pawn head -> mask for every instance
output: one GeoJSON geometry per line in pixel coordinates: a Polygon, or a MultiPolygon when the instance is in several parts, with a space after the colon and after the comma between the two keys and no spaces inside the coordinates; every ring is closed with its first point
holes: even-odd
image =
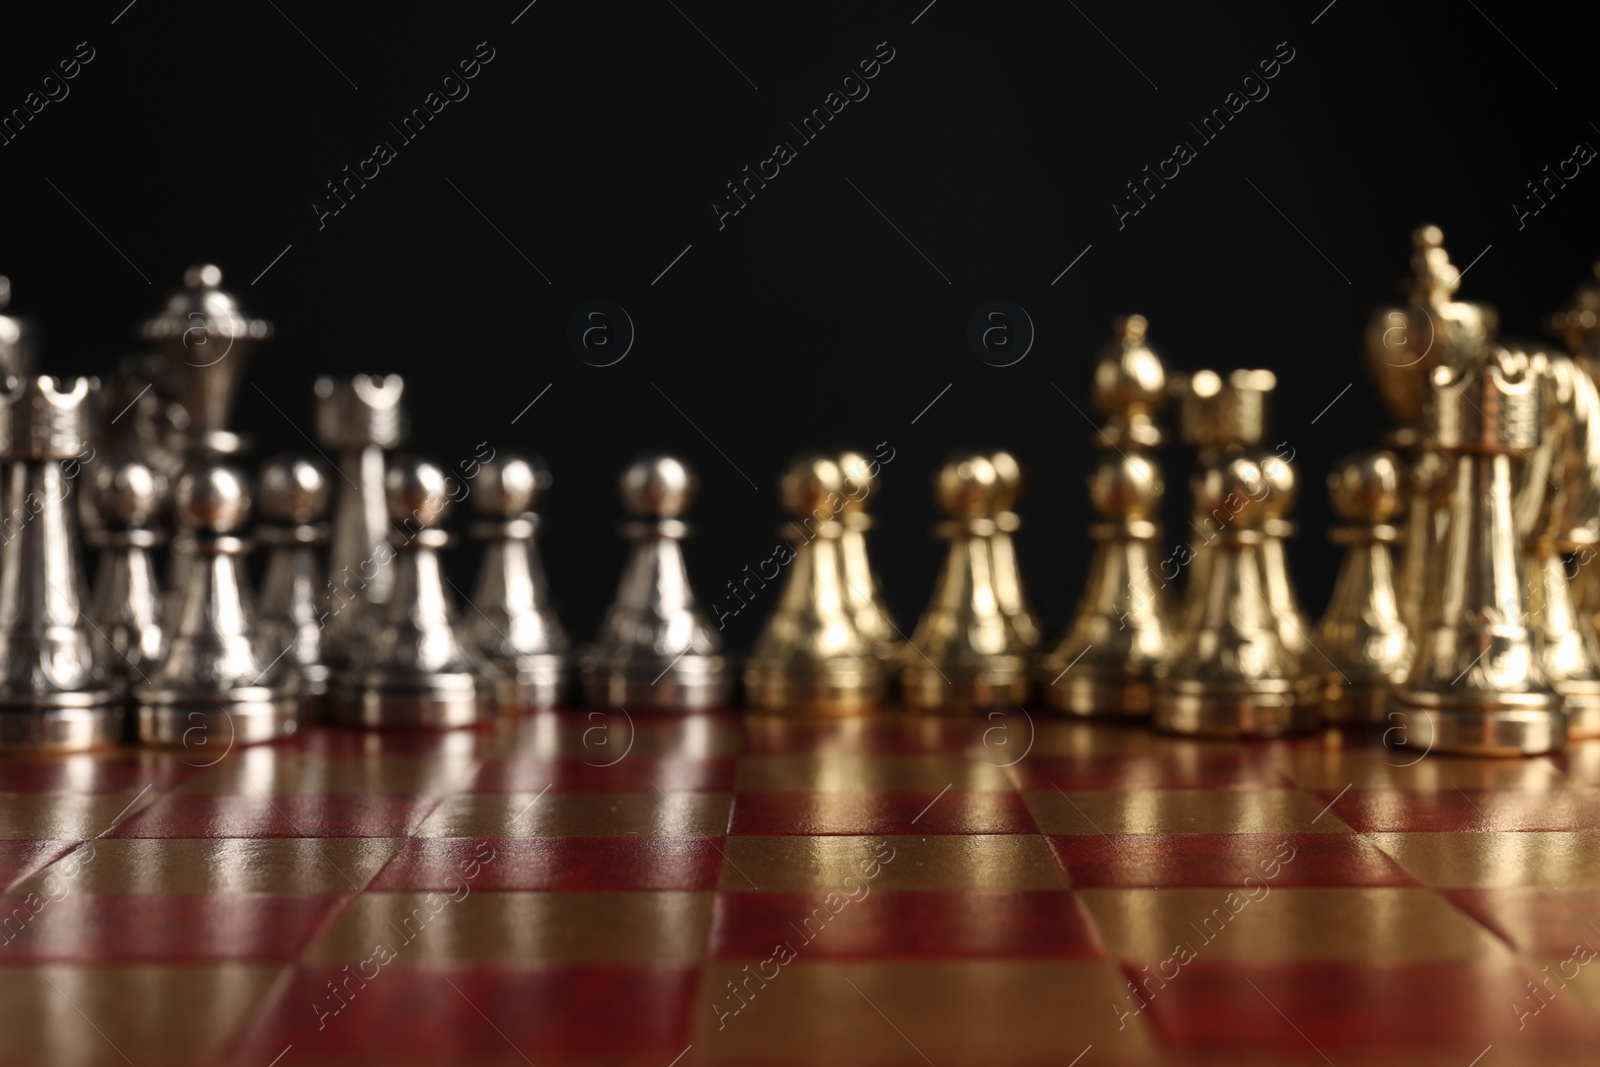
{"type": "Polygon", "coordinates": [[[996,504],[1002,492],[1000,475],[989,456],[973,452],[959,452],[951,455],[934,477],[936,499],[941,509],[954,518],[972,519],[992,516],[997,509],[996,504]]]}
{"type": "Polygon", "coordinates": [[[452,501],[448,491],[452,479],[443,468],[427,460],[406,457],[395,460],[385,474],[385,492],[390,521],[412,528],[416,524],[426,527],[438,526],[448,513],[452,501]]]}
{"type": "Polygon", "coordinates": [[[832,519],[842,508],[846,497],[846,475],[835,458],[816,453],[807,453],[795,457],[782,475],[779,488],[781,503],[792,516],[832,519]]]}
{"type": "Polygon", "coordinates": [[[625,469],[620,480],[621,499],[627,511],[638,518],[675,519],[687,512],[698,486],[697,478],[687,464],[676,456],[653,454],[639,457],[625,469]]]}
{"type": "Polygon", "coordinates": [[[1139,452],[1120,454],[1109,452],[1103,454],[1088,480],[1091,502],[1100,516],[1112,520],[1151,520],[1158,513],[1165,486],[1160,468],[1150,456],[1139,452]]]}
{"type": "Polygon", "coordinates": [[[1344,522],[1378,525],[1390,522],[1402,509],[1403,472],[1398,456],[1386,450],[1370,450],[1343,457],[1334,466],[1327,479],[1331,505],[1336,515],[1344,522]]]}
{"type": "Polygon", "coordinates": [[[93,465],[90,477],[90,502],[104,525],[115,527],[140,527],[148,525],[161,513],[169,498],[169,485],[164,473],[134,459],[114,459],[93,465]]]}
{"type": "Polygon", "coordinates": [[[487,518],[508,521],[535,510],[543,494],[553,483],[552,475],[542,459],[536,456],[501,454],[494,459],[481,465],[474,486],[474,499],[477,512],[487,518]]]}
{"type": "Polygon", "coordinates": [[[1215,529],[1257,529],[1267,517],[1261,504],[1270,495],[1270,487],[1256,459],[1244,454],[1233,454],[1220,457],[1203,468],[1196,476],[1193,486],[1193,493],[1200,524],[1215,529]]]}
{"type": "Polygon", "coordinates": [[[185,470],[178,479],[175,492],[175,501],[178,521],[185,528],[201,534],[224,535],[236,534],[248,523],[251,507],[251,491],[248,476],[239,468],[217,462],[202,462],[185,470]]]}
{"type": "Polygon", "coordinates": [[[330,496],[330,488],[327,470],[322,463],[302,456],[280,455],[263,464],[258,483],[259,507],[262,517],[274,522],[302,525],[317,522],[326,514],[330,496]]]}

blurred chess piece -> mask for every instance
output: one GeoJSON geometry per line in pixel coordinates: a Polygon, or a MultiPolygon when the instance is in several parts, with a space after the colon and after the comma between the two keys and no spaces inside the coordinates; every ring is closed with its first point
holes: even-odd
{"type": "Polygon", "coordinates": [[[222,754],[236,745],[270,741],[293,734],[300,727],[295,680],[289,663],[265,659],[258,648],[251,594],[242,565],[250,544],[240,536],[250,519],[251,487],[244,472],[218,458],[191,460],[178,480],[173,494],[180,531],[175,546],[187,560],[187,584],[179,592],[177,616],[170,620],[172,632],[159,667],[133,691],[138,704],[139,740],[148,745],[222,754]]]}
{"type": "Polygon", "coordinates": [[[1099,354],[1093,378],[1092,404],[1106,422],[1092,440],[1101,453],[1087,481],[1090,499],[1100,519],[1089,531],[1097,546],[1089,566],[1086,589],[1062,640],[1039,660],[1036,675],[1048,707],[1075,715],[1147,716],[1151,710],[1153,677],[1175,651],[1168,580],[1177,574],[1161,575],[1159,510],[1166,485],[1154,450],[1163,439],[1155,420],[1168,399],[1166,371],[1160,357],[1146,342],[1147,321],[1135,314],[1115,321],[1116,338],[1099,354]]]}
{"type": "MultiPolygon", "coordinates": [[[[1266,594],[1279,620],[1280,637],[1285,647],[1294,655],[1308,660],[1313,656],[1327,664],[1320,652],[1315,651],[1309,636],[1314,627],[1301,605],[1293,584],[1286,556],[1286,540],[1294,534],[1294,524],[1288,519],[1298,495],[1298,478],[1291,463],[1279,454],[1257,449],[1250,451],[1267,483],[1268,493],[1262,502],[1262,538],[1260,553],[1266,594]]],[[[1307,698],[1316,702],[1320,689],[1307,691],[1307,698]]]]}
{"type": "Polygon", "coordinates": [[[4,387],[10,378],[20,379],[31,373],[36,363],[37,330],[29,320],[6,314],[11,299],[11,283],[6,276],[0,274],[0,387],[4,387]]]}
{"type": "Polygon", "coordinates": [[[158,522],[170,505],[167,475],[137,460],[102,457],[90,466],[89,501],[98,521],[86,532],[86,539],[101,551],[88,616],[113,653],[104,658],[108,671],[127,685],[147,678],[158,666],[165,639],[162,596],[152,551],[167,538],[158,522]]]}
{"type": "Polygon", "coordinates": [[[125,717],[109,686],[88,616],[79,610],[82,585],[79,511],[68,502],[74,474],[94,456],[86,434],[89,420],[85,409],[95,385],[91,378],[63,380],[28,375],[0,394],[0,460],[5,468],[0,535],[0,751],[81,751],[119,742],[125,717]]]}
{"type": "Polygon", "coordinates": [[[1225,737],[1272,737],[1307,730],[1315,725],[1315,710],[1302,699],[1307,680],[1303,662],[1282,643],[1279,614],[1266,593],[1268,582],[1262,551],[1270,485],[1257,460],[1245,452],[1217,455],[1197,475],[1192,485],[1197,512],[1218,524],[1206,553],[1208,561],[1205,576],[1193,575],[1187,594],[1179,648],[1155,688],[1154,723],[1159,729],[1182,734],[1225,737]]]}
{"type": "Polygon", "coordinates": [[[1432,372],[1439,367],[1462,368],[1497,330],[1493,308],[1452,299],[1460,285],[1460,271],[1451,263],[1439,228],[1428,224],[1412,232],[1412,276],[1407,280],[1408,302],[1378,308],[1369,319],[1364,353],[1369,376],[1396,426],[1386,442],[1407,458],[1405,517],[1396,581],[1402,619],[1412,636],[1421,634],[1423,598],[1431,582],[1429,571],[1440,564],[1449,493],[1445,459],[1427,443],[1424,422],[1432,372]]]}
{"type": "Polygon", "coordinates": [[[320,377],[314,383],[316,436],[323,447],[333,452],[343,480],[339,483],[331,534],[328,569],[330,619],[325,637],[325,653],[331,663],[341,663],[372,634],[362,630],[375,624],[389,600],[396,581],[385,481],[387,452],[401,445],[407,434],[403,379],[397,375],[358,375],[343,379],[320,377]]]}
{"type": "Polygon", "coordinates": [[[374,610],[374,626],[350,655],[349,664],[335,669],[329,701],[334,719],[347,724],[373,728],[458,728],[490,723],[499,713],[509,683],[478,651],[456,614],[438,553],[453,540],[440,526],[450,509],[449,476],[441,467],[425,460],[397,459],[384,476],[395,581],[388,604],[374,610]]]}
{"type": "Polygon", "coordinates": [[[994,516],[995,531],[990,538],[990,550],[1000,611],[1010,620],[1018,638],[1029,650],[1035,649],[1041,641],[1041,627],[1022,580],[1012,535],[1021,527],[1020,518],[1015,509],[1023,494],[1026,479],[1019,463],[1009,451],[993,450],[986,454],[998,477],[994,516]]]}
{"type": "Polygon", "coordinates": [[[1329,541],[1344,547],[1345,554],[1327,610],[1317,628],[1317,645],[1331,665],[1321,719],[1330,725],[1385,725],[1387,693],[1404,680],[1415,648],[1401,615],[1391,550],[1402,534],[1392,523],[1403,508],[1404,464],[1392,451],[1374,450],[1342,458],[1327,478],[1332,508],[1341,524],[1329,529],[1329,541]]]}
{"type": "Polygon", "coordinates": [[[934,479],[937,501],[948,518],[936,527],[935,535],[951,543],[931,601],[917,624],[902,659],[901,678],[906,708],[914,712],[968,713],[976,709],[1012,708],[1027,700],[1030,647],[1000,606],[992,548],[996,527],[997,504],[1007,492],[991,459],[982,453],[958,452],[948,459],[934,479]]]}
{"type": "Polygon", "coordinates": [[[752,710],[821,717],[856,714],[872,710],[884,701],[888,676],[871,639],[860,630],[845,588],[846,567],[841,542],[846,526],[840,519],[850,487],[836,459],[817,454],[805,454],[794,459],[780,481],[780,498],[792,519],[779,529],[779,535],[791,541],[792,556],[778,561],[789,568],[773,612],[767,619],[751,653],[744,674],[747,701],[752,710]]]}
{"type": "Polygon", "coordinates": [[[256,345],[274,333],[271,321],[247,317],[232,294],[222,289],[222,270],[211,263],[191,267],[185,272],[183,288],[172,295],[165,309],[142,325],[139,335],[166,358],[170,376],[189,421],[183,433],[183,451],[187,454],[233,455],[243,450],[244,441],[228,429],[242,372],[256,345]]]}
{"type": "Polygon", "coordinates": [[[893,663],[903,647],[903,642],[881,592],[881,583],[869,560],[865,535],[874,522],[866,510],[867,503],[878,492],[880,484],[880,465],[860,452],[847,451],[837,455],[836,462],[846,480],[838,517],[844,529],[839,538],[845,596],[859,632],[871,642],[876,653],[886,664],[893,663]]]}
{"type": "Polygon", "coordinates": [[[323,720],[331,670],[323,657],[323,628],[328,612],[321,557],[328,539],[327,515],[330,491],[328,472],[321,462],[300,456],[282,455],[269,460],[261,470],[258,486],[260,521],[256,538],[268,548],[267,562],[258,600],[258,646],[269,659],[280,657],[298,673],[301,716],[307,724],[323,720]]]}
{"type": "Polygon", "coordinates": [[[681,517],[687,513],[698,488],[697,478],[684,461],[670,455],[644,455],[625,468],[620,481],[622,504],[631,518],[623,527],[623,535],[634,543],[617,591],[597,638],[581,655],[584,698],[589,704],[695,710],[727,706],[735,679],[718,634],[696,602],[680,544],[692,531],[681,517]]]}
{"type": "Polygon", "coordinates": [[[1529,563],[1535,587],[1534,615],[1544,640],[1544,665],[1552,683],[1564,696],[1571,740],[1600,736],[1600,698],[1595,682],[1600,643],[1596,641],[1597,611],[1600,607],[1600,528],[1595,483],[1600,474],[1600,423],[1590,406],[1597,401],[1596,376],[1600,371],[1600,263],[1596,263],[1592,278],[1577,289],[1571,306],[1549,317],[1548,328],[1563,339],[1570,355],[1570,370],[1554,359],[1546,400],[1554,402],[1562,416],[1546,422],[1560,443],[1546,484],[1555,486],[1532,532],[1529,563]]]}
{"type": "Polygon", "coordinates": [[[1530,626],[1525,559],[1513,512],[1514,458],[1539,447],[1545,414],[1540,379],[1524,357],[1498,346],[1487,346],[1463,367],[1440,366],[1433,373],[1433,399],[1426,428],[1427,446],[1441,452],[1447,465],[1448,509],[1440,566],[1432,569],[1422,611],[1422,627],[1406,681],[1391,693],[1387,709],[1406,729],[1408,745],[1436,752],[1499,756],[1543,754],[1561,749],[1567,735],[1561,697],[1550,685],[1541,664],[1538,636],[1530,626]]]}
{"type": "Polygon", "coordinates": [[[542,459],[501,454],[480,467],[473,497],[479,518],[471,532],[485,545],[473,600],[476,610],[468,626],[480,650],[512,678],[516,708],[551,708],[564,698],[568,666],[568,641],[549,599],[548,583],[536,542],[540,520],[536,510],[553,480],[542,459]]]}
{"type": "Polygon", "coordinates": [[[97,440],[104,440],[106,454],[132,458],[165,475],[170,483],[179,475],[185,458],[182,447],[190,423],[188,413],[177,397],[166,358],[156,351],[120,356],[104,383],[99,408],[101,417],[97,440]]]}

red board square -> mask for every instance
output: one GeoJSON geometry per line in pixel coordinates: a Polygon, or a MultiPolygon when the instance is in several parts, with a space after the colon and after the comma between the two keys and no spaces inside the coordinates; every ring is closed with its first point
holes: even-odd
{"type": "MultiPolygon", "coordinates": [[[[352,897],[348,894],[79,894],[44,902],[28,924],[5,947],[5,960],[102,964],[160,963],[165,964],[229,961],[284,962],[295,961],[319,931],[352,897]]],[[[14,895],[0,898],[0,914],[12,915],[23,899],[14,895]]]]}
{"type": "Polygon", "coordinates": [[[1329,804],[1331,812],[1357,832],[1406,832],[1563,831],[1600,829],[1600,793],[1576,789],[1483,791],[1448,788],[1438,790],[1348,789],[1341,798],[1336,790],[1313,791],[1329,804]]]}
{"type": "Polygon", "coordinates": [[[336,727],[324,727],[307,730],[298,735],[296,741],[285,746],[285,755],[303,755],[310,758],[451,757],[487,755],[502,743],[500,735],[493,729],[460,730],[400,729],[371,730],[336,727]]]}
{"type": "Polygon", "coordinates": [[[1020,793],[948,791],[942,794],[937,792],[823,793],[742,793],[735,797],[729,836],[932,834],[1010,834],[1037,833],[1037,828],[1020,793]]]}
{"type": "Polygon", "coordinates": [[[1135,834],[1050,836],[1046,840],[1075,888],[1151,888],[1239,887],[1247,876],[1272,887],[1412,887],[1420,884],[1384,852],[1351,834],[1135,834]],[[1278,869],[1272,878],[1265,875],[1274,863],[1278,869]],[[1284,843],[1293,851],[1278,849],[1284,843]]]}
{"type": "Polygon", "coordinates": [[[548,787],[554,792],[649,792],[732,792],[736,761],[731,758],[654,758],[630,755],[608,765],[604,761],[575,759],[543,760],[521,756],[492,758],[484,762],[467,791],[478,793],[537,793],[548,787]]]}
{"type": "Polygon", "coordinates": [[[175,787],[202,770],[204,761],[201,757],[159,751],[119,752],[64,756],[48,759],[0,759],[0,796],[79,795],[138,794],[149,787],[159,794],[175,787]]]}
{"type": "Polygon", "coordinates": [[[368,887],[373,892],[450,891],[459,886],[461,865],[475,859],[482,866],[472,885],[486,891],[712,890],[716,884],[722,860],[720,839],[683,837],[563,838],[475,840],[455,838],[409,839],[368,887]],[[483,859],[484,847],[493,849],[493,859],[483,859]]]}
{"type": "Polygon", "coordinates": [[[771,957],[777,944],[788,944],[801,959],[877,961],[966,958],[1098,958],[1103,955],[1088,919],[1073,894],[1057,891],[874,891],[863,885],[852,901],[842,891],[835,895],[801,892],[719,892],[715,901],[709,952],[714,961],[761,960],[771,957]]]}
{"type": "MultiPolygon", "coordinates": [[[[1318,962],[1267,964],[1211,963],[1199,958],[1181,967],[1170,982],[1151,977],[1145,987],[1143,1015],[1166,1044],[1189,1048],[1238,1049],[1243,1039],[1253,1049],[1314,1060],[1319,1050],[1325,1057],[1337,1050],[1425,1050],[1443,1061],[1456,1057],[1464,1065],[1482,1053],[1486,1045],[1576,1044],[1600,1040],[1600,1022],[1589,1016],[1575,997],[1555,998],[1536,1015],[1520,1018],[1510,1005],[1526,1001],[1529,1012],[1537,1007],[1524,985],[1533,975],[1513,966],[1441,963],[1318,962]]],[[[1157,972],[1127,965],[1124,969],[1129,981],[1143,982],[1157,972]]],[[[1116,1011],[1137,1011],[1140,1003],[1125,989],[1116,1011]]]]}
{"type": "Polygon", "coordinates": [[[1439,890],[1440,894],[1526,955],[1564,959],[1572,955],[1577,944],[1581,942],[1592,951],[1600,951],[1600,895],[1592,889],[1529,888],[1469,889],[1439,890]]]}
{"type": "Polygon", "coordinates": [[[508,968],[489,966],[407,967],[402,947],[387,966],[370,957],[345,967],[299,967],[270,1005],[248,1025],[234,1044],[228,1062],[267,1064],[292,1044],[296,1058],[315,1063],[452,1064],[497,1063],[649,1062],[665,1067],[689,1045],[696,969],[663,965],[561,965],[508,968]]]}
{"type": "Polygon", "coordinates": [[[197,795],[167,795],[113,829],[106,837],[118,838],[404,838],[419,826],[440,798],[395,795],[280,795],[271,797],[257,794],[197,795]]]}
{"type": "Polygon", "coordinates": [[[1019,789],[1026,791],[1065,790],[1207,789],[1248,790],[1291,788],[1292,784],[1282,773],[1256,759],[1250,751],[1196,755],[1167,753],[1126,756],[1091,755],[1062,757],[1029,756],[1014,765],[1011,772],[1019,789]]]}

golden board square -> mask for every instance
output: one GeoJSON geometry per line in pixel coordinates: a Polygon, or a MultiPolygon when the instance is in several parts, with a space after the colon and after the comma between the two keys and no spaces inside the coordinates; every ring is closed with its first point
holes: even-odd
{"type": "Polygon", "coordinates": [[[13,891],[20,893],[41,890],[47,878],[63,879],[71,892],[95,893],[208,894],[245,893],[351,893],[360,891],[388,861],[402,843],[401,839],[356,839],[229,838],[223,839],[102,839],[87,843],[60,865],[32,875],[13,891]]]}
{"type": "Polygon", "coordinates": [[[1253,790],[1030,791],[1023,794],[1042,834],[1102,834],[1349,833],[1349,828],[1317,798],[1293,789],[1253,790]]]}
{"type": "Polygon", "coordinates": [[[1068,889],[1068,880],[1043,838],[1032,835],[951,835],[922,837],[804,836],[732,837],[725,842],[725,856],[718,887],[720,891],[791,891],[850,892],[855,885],[868,885],[873,890],[983,890],[988,889],[1029,890],[1068,889]]]}
{"type": "Polygon", "coordinates": [[[728,794],[696,793],[598,793],[566,794],[552,792],[540,794],[461,794],[445,798],[427,819],[415,836],[462,838],[676,836],[721,836],[727,827],[733,797],[728,794]]]}

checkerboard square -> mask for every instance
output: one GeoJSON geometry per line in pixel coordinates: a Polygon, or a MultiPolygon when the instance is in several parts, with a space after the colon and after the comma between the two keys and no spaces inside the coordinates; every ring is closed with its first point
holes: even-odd
{"type": "Polygon", "coordinates": [[[324,796],[210,795],[171,794],[118,825],[107,837],[116,838],[210,838],[243,837],[347,838],[356,837],[385,838],[406,836],[419,826],[439,799],[384,795],[328,795],[324,796]]]}
{"type": "MultiPolygon", "coordinates": [[[[38,910],[21,930],[0,935],[13,937],[0,950],[5,961],[51,962],[97,964],[245,962],[293,962],[324,925],[351,899],[351,895],[299,893],[277,894],[234,893],[194,895],[68,893],[57,900],[34,897],[38,910]]],[[[0,896],[0,918],[26,913],[22,897],[0,896]]]]}
{"type": "Polygon", "coordinates": [[[735,835],[862,835],[891,834],[909,830],[926,834],[1030,834],[1036,832],[1031,816],[1021,797],[1014,793],[988,792],[951,792],[810,793],[740,793],[734,804],[729,833],[735,835]]]}
{"type": "Polygon", "coordinates": [[[373,881],[370,888],[377,892],[455,891],[461,883],[464,863],[481,862],[481,871],[470,881],[474,891],[514,891],[709,890],[714,888],[722,858],[720,840],[704,837],[652,838],[584,838],[580,837],[475,840],[454,838],[412,839],[404,844],[387,867],[373,881]]]}
{"type": "Polygon", "coordinates": [[[234,1044],[229,1062],[267,1064],[289,1045],[298,1064],[525,1064],[669,1063],[690,1044],[686,1031],[695,984],[694,968],[663,965],[583,964],[509,967],[457,965],[421,968],[386,965],[370,954],[352,965],[301,966],[234,1044]]]}
{"type": "Polygon", "coordinates": [[[1404,869],[1379,849],[1352,834],[1141,834],[1087,835],[1078,834],[1050,836],[1050,845],[1075,888],[1181,888],[1211,886],[1234,888],[1264,884],[1282,888],[1301,886],[1395,887],[1419,884],[1404,869]]]}
{"type": "Polygon", "coordinates": [[[727,829],[732,797],[724,793],[628,793],[562,794],[553,793],[527,795],[465,794],[445,798],[416,832],[419,837],[578,837],[637,836],[656,837],[721,836],[727,829]]]}
{"type": "Polygon", "coordinates": [[[1165,754],[1141,758],[1130,758],[1092,754],[1073,756],[1041,756],[1033,753],[1010,768],[1019,789],[1031,791],[1063,790],[1128,791],[1161,789],[1206,790],[1228,789],[1255,790],[1288,788],[1291,783],[1280,772],[1246,752],[1165,754]]]}
{"type": "Polygon", "coordinates": [[[1307,793],[1282,788],[1252,792],[1229,790],[1170,790],[1130,791],[1031,791],[1023,794],[1041,831],[1047,834],[1267,834],[1340,833],[1349,831],[1333,815],[1318,812],[1326,804],[1307,793]]]}
{"type": "Polygon", "coordinates": [[[1334,814],[1356,831],[1433,832],[1462,833],[1488,831],[1600,831],[1600,791],[1557,788],[1543,791],[1531,790],[1489,792],[1448,787],[1431,791],[1380,789],[1351,789],[1335,801],[1338,790],[1317,791],[1334,814]]]}
{"type": "Polygon", "coordinates": [[[547,788],[554,793],[574,792],[593,793],[643,793],[732,792],[735,762],[732,758],[658,758],[630,755],[613,763],[588,761],[571,758],[553,760],[518,756],[487,759],[467,788],[476,793],[537,793],[547,788]]]}
{"type": "Polygon", "coordinates": [[[1090,922],[1072,894],[1061,891],[879,891],[854,883],[858,888],[833,895],[810,892],[724,892],[717,894],[708,957],[721,963],[770,958],[777,944],[786,944],[809,960],[879,960],[989,958],[1026,959],[1034,958],[1093,959],[1102,955],[1090,922]]]}
{"type": "Polygon", "coordinates": [[[1562,959],[1573,955],[1576,944],[1586,945],[1591,953],[1600,952],[1600,900],[1592,889],[1534,888],[1461,889],[1442,890],[1440,894],[1509,943],[1519,952],[1530,957],[1562,959]]]}

